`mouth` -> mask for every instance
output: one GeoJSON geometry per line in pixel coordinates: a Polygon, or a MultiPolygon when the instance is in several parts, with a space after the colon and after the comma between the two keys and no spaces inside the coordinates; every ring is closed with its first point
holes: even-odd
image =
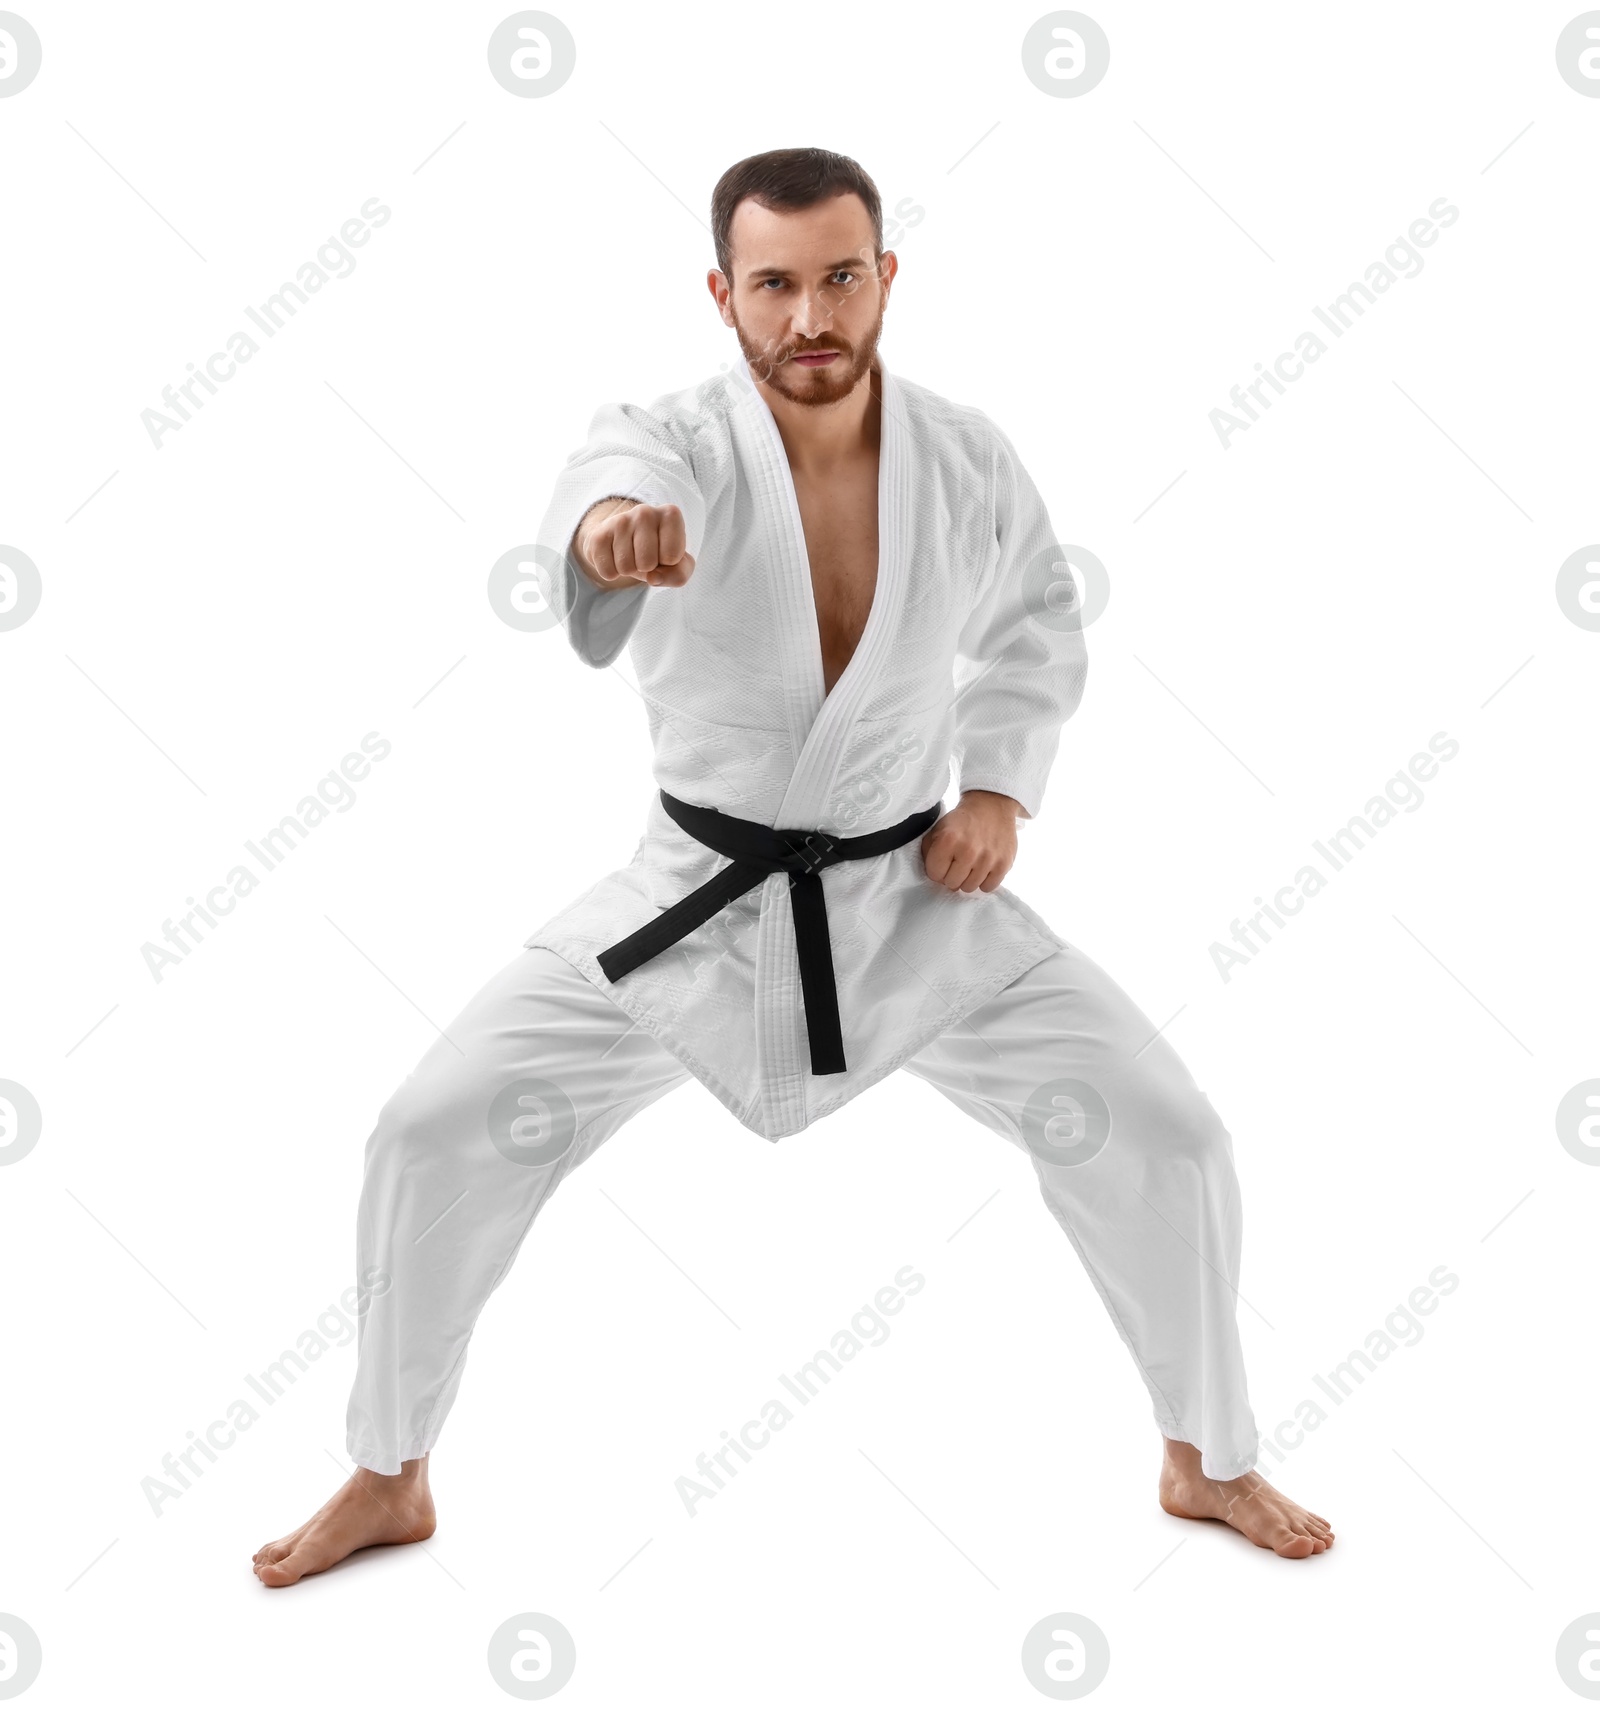
{"type": "Polygon", "coordinates": [[[789,361],[809,368],[817,368],[826,367],[843,354],[833,350],[796,353],[789,361]]]}

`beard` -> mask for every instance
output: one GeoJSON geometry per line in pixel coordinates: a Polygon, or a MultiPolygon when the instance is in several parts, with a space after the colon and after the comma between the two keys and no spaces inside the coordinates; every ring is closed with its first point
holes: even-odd
{"type": "Polygon", "coordinates": [[[729,300],[739,345],[756,380],[765,383],[791,402],[804,406],[824,406],[839,402],[853,392],[873,363],[883,325],[883,308],[881,300],[876,321],[865,337],[853,345],[831,332],[814,341],[791,341],[767,346],[759,345],[748,336],[729,300]],[[840,352],[840,358],[824,368],[810,369],[788,361],[794,354],[828,350],[840,352]]]}

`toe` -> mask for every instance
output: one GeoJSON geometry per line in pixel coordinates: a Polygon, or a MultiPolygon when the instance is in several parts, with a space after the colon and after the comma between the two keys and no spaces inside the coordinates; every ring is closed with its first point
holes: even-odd
{"type": "Polygon", "coordinates": [[[1317,1549],[1315,1544],[1309,1536],[1291,1532],[1285,1534],[1275,1548],[1276,1552],[1281,1556],[1297,1559],[1312,1555],[1317,1549]]]}
{"type": "Polygon", "coordinates": [[[256,1573],[261,1581],[268,1586],[277,1587],[292,1585],[300,1579],[306,1568],[301,1560],[292,1554],[276,1561],[264,1563],[256,1568],[256,1573]]]}

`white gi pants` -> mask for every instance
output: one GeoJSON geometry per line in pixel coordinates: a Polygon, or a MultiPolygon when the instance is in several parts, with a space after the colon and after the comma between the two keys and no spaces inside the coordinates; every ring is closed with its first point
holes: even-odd
{"type": "MultiPolygon", "coordinates": [[[[1199,1447],[1206,1476],[1229,1480],[1255,1467],[1258,1444],[1235,1319],[1242,1214],[1229,1134],[1175,1051],[1109,976],[1071,947],[1048,956],[904,1064],[973,1118],[1031,1154],[1045,1203],[1077,1251],[1149,1389],[1161,1434],[1199,1447]]],[[[353,1462],[386,1475],[432,1450],[457,1391],[475,1321],[553,1189],[627,1120],[689,1077],[680,1062],[556,952],[525,948],[482,988],[386,1103],[368,1143],[358,1218],[358,1277],[390,1276],[362,1314],[346,1444],[353,1462]],[[561,1111],[536,1096],[491,1116],[497,1098],[522,1079],[555,1096],[561,1111]]]]}

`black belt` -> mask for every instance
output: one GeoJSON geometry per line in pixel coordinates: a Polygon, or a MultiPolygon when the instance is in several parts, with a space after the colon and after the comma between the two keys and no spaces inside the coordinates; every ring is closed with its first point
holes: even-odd
{"type": "Polygon", "coordinates": [[[729,866],[640,929],[598,954],[599,967],[611,983],[673,946],[734,900],[761,884],[769,874],[786,870],[792,875],[790,890],[813,1076],[846,1071],[821,870],[836,863],[882,855],[922,835],[941,815],[940,803],[916,813],[891,828],[850,838],[814,831],[776,829],[681,801],[662,789],[661,802],[676,823],[703,844],[734,861],[729,866]]]}

